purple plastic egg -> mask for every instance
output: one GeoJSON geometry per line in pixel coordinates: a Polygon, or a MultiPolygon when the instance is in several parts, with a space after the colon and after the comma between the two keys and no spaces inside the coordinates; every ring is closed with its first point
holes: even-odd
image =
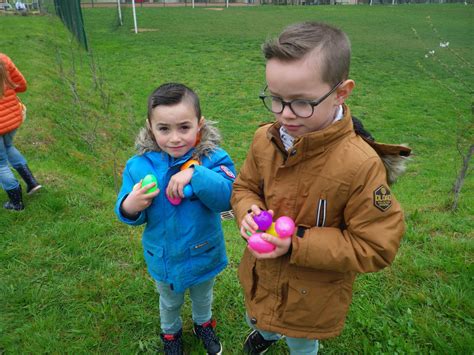
{"type": "Polygon", "coordinates": [[[250,248],[259,253],[268,253],[274,250],[275,250],[276,246],[273,244],[261,238],[262,234],[263,233],[254,233],[248,240],[248,244],[250,248]]]}
{"type": "Polygon", "coordinates": [[[275,229],[279,237],[284,238],[292,236],[295,230],[295,224],[294,222],[291,218],[286,216],[282,216],[277,219],[275,223],[275,229]]]}
{"type": "Polygon", "coordinates": [[[260,211],[262,212],[258,215],[254,215],[253,218],[255,222],[258,226],[259,231],[266,231],[272,224],[272,216],[269,212],[265,211],[260,211]]]}

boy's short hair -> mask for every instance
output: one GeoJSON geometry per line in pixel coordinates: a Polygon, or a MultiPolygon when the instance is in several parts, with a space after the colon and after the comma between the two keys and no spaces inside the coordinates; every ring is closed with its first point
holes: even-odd
{"type": "Polygon", "coordinates": [[[308,55],[312,54],[317,55],[316,64],[320,64],[322,80],[332,86],[347,79],[349,74],[351,50],[350,42],[346,34],[340,30],[327,24],[315,22],[304,22],[288,26],[277,38],[269,40],[262,45],[262,50],[267,60],[275,58],[284,61],[298,60],[308,55]]]}
{"type": "Polygon", "coordinates": [[[186,86],[182,84],[178,83],[166,83],[163,84],[153,91],[148,100],[148,120],[151,120],[152,111],[156,107],[161,105],[170,106],[178,104],[186,100],[192,105],[195,111],[197,117],[199,122],[201,115],[201,111],[199,99],[197,95],[193,90],[186,86]]]}

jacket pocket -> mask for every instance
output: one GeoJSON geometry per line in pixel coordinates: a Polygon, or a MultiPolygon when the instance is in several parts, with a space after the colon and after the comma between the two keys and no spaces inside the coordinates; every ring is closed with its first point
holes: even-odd
{"type": "Polygon", "coordinates": [[[216,236],[216,238],[204,240],[191,245],[189,249],[190,255],[189,265],[190,271],[193,275],[200,276],[212,271],[220,265],[218,264],[224,263],[226,259],[224,244],[222,239],[216,236]]]}
{"type": "Polygon", "coordinates": [[[144,250],[144,257],[148,268],[151,275],[160,279],[160,280],[166,278],[166,265],[164,261],[164,251],[162,247],[155,247],[153,248],[148,248],[144,250]]]}
{"type": "Polygon", "coordinates": [[[283,313],[283,318],[287,324],[299,328],[309,326],[321,330],[333,327],[345,318],[348,304],[342,300],[342,291],[343,279],[330,282],[320,282],[293,278],[289,280],[287,292],[287,301],[283,313]]]}

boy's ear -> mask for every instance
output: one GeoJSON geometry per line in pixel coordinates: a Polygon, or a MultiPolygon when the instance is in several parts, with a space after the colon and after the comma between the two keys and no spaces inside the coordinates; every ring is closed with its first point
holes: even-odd
{"type": "Polygon", "coordinates": [[[355,82],[353,80],[349,79],[342,83],[336,91],[336,97],[337,103],[338,105],[343,104],[345,100],[349,97],[352,91],[355,86],[355,82]]]}
{"type": "Polygon", "coordinates": [[[202,116],[201,117],[198,124],[198,130],[199,132],[204,125],[205,123],[205,118],[206,117],[202,116]]]}

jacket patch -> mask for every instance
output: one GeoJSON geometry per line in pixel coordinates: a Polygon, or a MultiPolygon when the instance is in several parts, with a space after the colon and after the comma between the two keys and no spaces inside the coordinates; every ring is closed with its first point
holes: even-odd
{"type": "Polygon", "coordinates": [[[220,168],[227,176],[233,179],[235,179],[235,174],[228,168],[224,165],[221,165],[220,168]]]}
{"type": "Polygon", "coordinates": [[[373,198],[373,202],[375,207],[376,207],[383,212],[384,212],[390,208],[392,204],[392,198],[391,193],[389,189],[383,185],[380,185],[375,191],[374,189],[373,198]]]}

